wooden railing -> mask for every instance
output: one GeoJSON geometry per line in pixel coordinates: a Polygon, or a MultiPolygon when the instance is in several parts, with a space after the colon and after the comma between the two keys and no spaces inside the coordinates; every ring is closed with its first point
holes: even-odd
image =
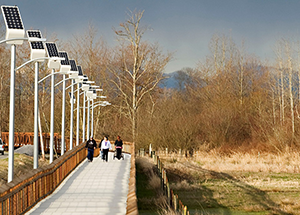
{"type": "Polygon", "coordinates": [[[85,144],[82,144],[67,152],[62,156],[51,164],[46,167],[33,170],[19,178],[14,178],[12,182],[1,186],[0,191],[0,211],[2,211],[2,215],[8,215],[21,214],[25,212],[35,205],[39,201],[47,196],[52,193],[73,169],[82,161],[86,158],[86,153],[85,144]]]}
{"type": "MultiPolygon", "coordinates": [[[[64,155],[57,159],[51,164],[46,167],[36,169],[31,171],[25,175],[18,178],[14,178],[12,182],[5,184],[0,187],[0,212],[4,215],[15,215],[22,214],[26,212],[42,199],[46,197],[54,191],[69,174],[71,172],[86,158],[87,152],[85,147],[85,143],[83,143],[66,152],[64,155]]],[[[124,144],[123,152],[132,153],[132,159],[134,159],[134,149],[133,144],[129,143],[124,144]]],[[[135,182],[134,184],[130,183],[129,189],[131,194],[133,195],[132,191],[136,189],[131,187],[133,186],[135,187],[135,182]]],[[[131,165],[135,167],[135,164],[131,164],[131,165]]],[[[128,202],[132,202],[132,200],[128,200],[128,202]]],[[[131,183],[133,178],[130,178],[131,183]]]]}
{"type": "MultiPolygon", "coordinates": [[[[151,151],[153,152],[149,155],[152,157],[154,163],[157,167],[159,172],[159,176],[161,180],[162,189],[164,193],[167,198],[167,202],[170,207],[171,208],[176,212],[174,213],[178,213],[182,215],[189,215],[189,211],[187,210],[187,206],[185,206],[175,193],[173,191],[170,187],[166,169],[165,170],[164,165],[161,161],[158,155],[155,155],[155,151],[151,151]]],[[[144,149],[140,151],[140,153],[143,157],[144,153],[144,149]]]]}
{"type": "Polygon", "coordinates": [[[138,215],[137,197],[136,194],[136,175],[135,156],[135,145],[133,144],[131,144],[131,152],[130,150],[131,156],[131,167],[130,172],[129,185],[127,198],[127,202],[126,215],[138,215]]]}
{"type": "MultiPolygon", "coordinates": [[[[14,135],[14,147],[16,148],[21,147],[25,145],[33,145],[34,136],[34,132],[15,132],[14,135]]],[[[58,133],[54,133],[53,141],[55,150],[59,155],[61,152],[61,138],[59,134],[58,133]]],[[[43,140],[43,144],[45,153],[48,153],[50,149],[50,134],[48,133],[44,133],[42,134],[43,140]]],[[[9,132],[1,132],[1,136],[2,140],[5,144],[4,145],[6,149],[7,150],[8,150],[9,138],[9,132]]],[[[68,151],[70,146],[70,139],[65,137],[65,141],[66,151],[68,151]]],[[[40,135],[38,136],[39,140],[39,150],[41,150],[40,137],[40,135]]],[[[73,142],[73,148],[76,144],[76,140],[74,137],[73,142]]],[[[81,138],[80,141],[81,143],[81,138]]]]}

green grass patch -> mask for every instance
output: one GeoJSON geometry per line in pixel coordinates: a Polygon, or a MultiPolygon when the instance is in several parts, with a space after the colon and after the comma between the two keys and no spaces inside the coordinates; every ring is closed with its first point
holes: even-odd
{"type": "Polygon", "coordinates": [[[136,164],[136,189],[138,201],[138,208],[139,214],[144,215],[154,215],[158,214],[157,211],[157,207],[155,203],[155,199],[157,198],[157,193],[156,189],[150,186],[149,187],[150,179],[150,175],[148,174],[148,170],[146,169],[142,163],[137,161],[136,164]]]}

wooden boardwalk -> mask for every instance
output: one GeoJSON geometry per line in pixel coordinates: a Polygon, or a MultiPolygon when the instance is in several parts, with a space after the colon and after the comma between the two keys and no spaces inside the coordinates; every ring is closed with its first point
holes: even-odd
{"type": "Polygon", "coordinates": [[[34,215],[41,214],[49,215],[56,214],[69,215],[90,214],[88,215],[97,214],[107,215],[106,214],[122,215],[126,214],[127,199],[129,178],[130,176],[130,160],[131,156],[127,154],[124,154],[125,159],[123,160],[112,159],[114,153],[109,153],[109,162],[104,162],[100,157],[94,158],[93,162],[83,161],[62,183],[55,191],[53,194],[40,202],[26,214],[34,215]]]}

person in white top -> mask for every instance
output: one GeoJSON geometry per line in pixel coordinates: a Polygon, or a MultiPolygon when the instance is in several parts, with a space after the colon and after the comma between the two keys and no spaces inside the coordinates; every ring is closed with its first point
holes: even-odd
{"type": "Polygon", "coordinates": [[[103,153],[103,161],[109,162],[108,161],[108,155],[109,149],[112,149],[111,144],[106,135],[104,138],[104,139],[101,144],[101,150],[103,153]]]}

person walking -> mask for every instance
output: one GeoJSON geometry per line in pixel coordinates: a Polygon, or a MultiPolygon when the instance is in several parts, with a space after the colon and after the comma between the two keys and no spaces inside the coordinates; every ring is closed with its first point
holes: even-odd
{"type": "Polygon", "coordinates": [[[88,150],[87,159],[88,157],[88,162],[92,162],[93,160],[94,153],[94,149],[96,149],[97,145],[95,140],[94,140],[92,136],[91,136],[89,140],[86,142],[86,146],[85,146],[88,150]]]}
{"type": "Polygon", "coordinates": [[[109,141],[107,136],[105,136],[104,139],[101,144],[101,151],[103,151],[103,161],[109,162],[108,161],[108,155],[109,149],[112,149],[110,141],[109,141]]]}
{"type": "Polygon", "coordinates": [[[118,134],[117,139],[114,144],[117,152],[116,156],[119,161],[121,158],[122,153],[122,149],[123,143],[119,135],[118,134]]]}

